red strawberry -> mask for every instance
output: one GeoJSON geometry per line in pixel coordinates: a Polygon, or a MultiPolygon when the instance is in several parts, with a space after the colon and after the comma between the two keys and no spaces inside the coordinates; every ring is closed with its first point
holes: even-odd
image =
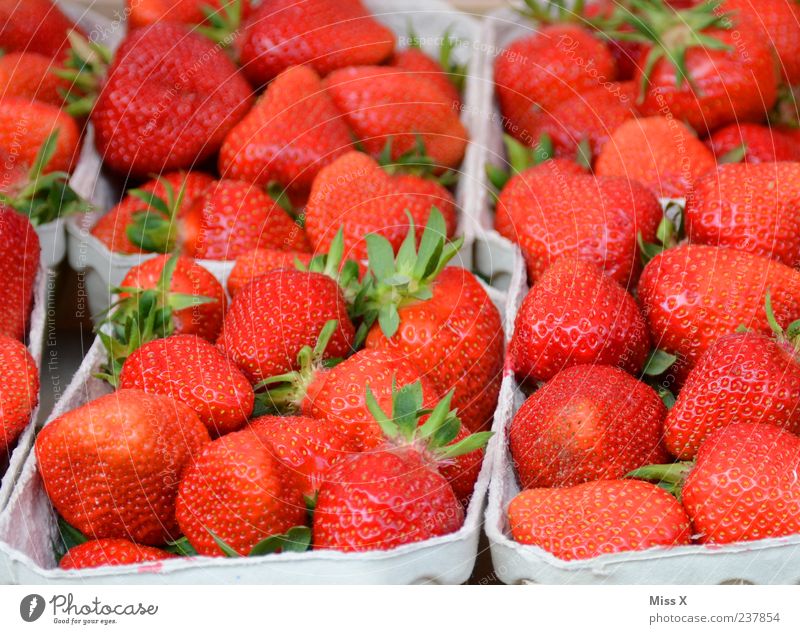
{"type": "Polygon", "coordinates": [[[0,457],[7,456],[19,436],[30,421],[32,412],[38,403],[39,387],[38,368],[24,344],[17,340],[0,334],[0,375],[3,379],[0,383],[0,457]]]}
{"type": "Polygon", "coordinates": [[[126,14],[128,18],[129,29],[139,28],[161,21],[177,22],[188,25],[206,24],[208,20],[205,10],[210,8],[216,11],[216,16],[223,18],[227,17],[226,8],[235,6],[241,13],[240,18],[247,17],[252,10],[250,0],[126,0],[126,14]]]}
{"type": "Polygon", "coordinates": [[[504,339],[499,313],[476,277],[467,270],[457,267],[442,268],[456,253],[458,245],[445,243],[444,223],[440,214],[432,213],[420,243],[419,254],[414,254],[414,237],[410,233],[393,262],[390,245],[379,235],[369,235],[370,251],[369,265],[374,278],[368,287],[365,311],[368,321],[378,320],[370,329],[365,344],[367,348],[392,351],[414,363],[432,382],[442,395],[454,389],[453,402],[465,427],[474,432],[487,425],[493,414],[501,380],[504,339]]]}
{"type": "Polygon", "coordinates": [[[752,164],[768,162],[785,161],[800,161],[800,151],[791,135],[781,128],[771,128],[764,125],[749,123],[735,123],[716,130],[705,142],[712,151],[717,159],[721,161],[730,157],[752,164]]]}
{"type": "Polygon", "coordinates": [[[425,226],[432,207],[437,207],[445,217],[447,237],[452,236],[456,227],[456,213],[453,195],[441,185],[418,176],[406,175],[391,175],[385,172],[376,161],[367,155],[357,152],[350,152],[323,169],[315,180],[305,211],[305,227],[309,238],[316,251],[328,251],[340,225],[344,232],[347,258],[362,260],[367,256],[366,235],[377,232],[386,238],[396,251],[409,231],[408,211],[417,226],[425,226]]]}
{"type": "MultiPolygon", "coordinates": [[[[210,341],[214,341],[221,329],[226,306],[225,292],[222,286],[210,272],[189,258],[179,257],[168,288],[169,292],[211,298],[208,302],[195,304],[174,311],[172,317],[174,325],[174,334],[194,334],[210,341]]],[[[131,268],[123,280],[121,287],[139,289],[156,289],[165,266],[171,256],[163,255],[145,261],[131,268]]],[[[121,297],[126,297],[124,292],[121,297]]]]}
{"type": "Polygon", "coordinates": [[[697,180],[687,202],[685,214],[687,234],[691,242],[722,246],[770,257],[794,268],[800,264],[800,219],[796,213],[800,202],[800,163],[727,164],[697,180]]]}
{"type": "Polygon", "coordinates": [[[120,376],[119,387],[123,389],[139,389],[152,394],[162,394],[189,406],[205,425],[212,436],[219,436],[236,430],[244,426],[253,409],[254,395],[249,381],[220,351],[209,342],[194,335],[174,335],[147,343],[136,350],[126,359],[120,376]]]}
{"type": "Polygon", "coordinates": [[[617,366],[635,375],[641,371],[649,354],[650,344],[647,325],[633,298],[618,284],[590,263],[563,258],[547,269],[524,299],[517,316],[509,351],[512,365],[519,378],[546,382],[564,368],[574,365],[593,363],[617,366]]]}
{"type": "Polygon", "coordinates": [[[195,199],[203,193],[214,181],[212,177],[202,172],[194,171],[180,171],[169,173],[148,181],[140,187],[128,192],[121,202],[100,218],[91,230],[92,234],[107,246],[114,253],[141,253],[143,249],[130,241],[127,231],[129,225],[132,224],[134,215],[139,212],[162,213],[144,201],[148,197],[141,194],[153,194],[168,207],[177,202],[177,195],[183,187],[183,196],[178,207],[172,214],[178,217],[182,216],[195,199]]]}
{"type": "MultiPolygon", "coordinates": [[[[461,104],[461,99],[457,82],[461,81],[463,84],[464,75],[459,73],[464,73],[466,69],[462,68],[448,69],[443,64],[427,54],[419,48],[412,46],[405,49],[396,51],[389,62],[389,66],[423,77],[436,85],[437,89],[449,100],[453,109],[458,112],[461,104]]],[[[449,38],[446,33],[443,37],[443,42],[449,38]]]]}
{"type": "Polygon", "coordinates": [[[312,498],[320,485],[326,471],[334,464],[347,455],[346,444],[342,436],[325,421],[302,416],[263,416],[253,420],[248,427],[253,430],[273,448],[276,456],[282,460],[303,482],[303,494],[312,498]]]}
{"type": "Polygon", "coordinates": [[[496,58],[494,72],[497,95],[507,132],[530,147],[539,140],[542,112],[549,113],[565,102],[603,82],[615,80],[614,60],[607,46],[587,30],[575,25],[559,24],[542,28],[532,35],[517,39],[496,58]]]}
{"type": "Polygon", "coordinates": [[[257,278],[236,295],[226,316],[224,327],[217,342],[230,359],[234,361],[253,383],[297,368],[297,355],[304,346],[313,346],[326,323],[331,320],[339,320],[326,351],[326,358],[345,356],[350,350],[355,331],[349,318],[344,298],[336,281],[323,274],[284,269],[269,272],[257,278]]]}
{"type": "Polygon", "coordinates": [[[257,277],[275,269],[295,268],[295,261],[299,261],[305,265],[309,265],[313,254],[294,250],[286,250],[257,248],[246,252],[238,256],[227,280],[227,291],[232,298],[245,286],[257,277]]]}
{"type": "Polygon", "coordinates": [[[660,444],[666,408],[654,390],[617,368],[599,365],[582,365],[568,368],[557,374],[529,398],[513,418],[509,433],[509,444],[522,488],[571,486],[592,480],[620,478],[636,467],[667,458],[660,444]]]}
{"type": "Polygon", "coordinates": [[[678,357],[678,364],[671,369],[672,376],[680,383],[694,364],[715,340],[736,330],[741,325],[766,335],[771,332],[764,307],[765,292],[771,291],[772,305],[777,321],[783,328],[800,316],[800,273],[780,263],[761,256],[728,249],[702,245],[686,245],[664,251],[649,262],[641,276],[638,288],[638,297],[648,323],[654,345],[678,357]]]}
{"type": "Polygon", "coordinates": [[[318,171],[352,148],[351,134],[325,90],[317,74],[306,65],[287,69],[271,83],[265,93],[242,121],[236,125],[226,137],[220,152],[219,167],[222,177],[247,181],[266,185],[272,182],[306,196],[318,171]]]}
{"type": "Polygon", "coordinates": [[[549,161],[513,177],[501,192],[497,203],[495,225],[501,234],[520,245],[526,260],[530,282],[534,283],[548,266],[562,256],[579,257],[602,268],[604,272],[626,288],[637,278],[641,265],[637,240],[639,232],[646,242],[653,242],[662,216],[662,208],[653,194],[641,184],[624,178],[600,177],[575,173],[579,168],[565,170],[549,161]]]}
{"type": "Polygon", "coordinates": [[[274,449],[252,429],[248,428],[217,439],[203,447],[192,464],[188,467],[181,480],[176,512],[181,531],[200,555],[221,556],[225,553],[215,539],[215,535],[240,555],[248,555],[256,544],[269,537],[282,534],[306,521],[306,508],[302,494],[302,480],[276,456],[274,449]]]}
{"type": "Polygon", "coordinates": [[[141,176],[192,166],[217,152],[227,134],[248,111],[252,103],[251,89],[224,52],[207,39],[178,24],[163,22],[131,32],[118,49],[92,111],[97,148],[107,165],[119,172],[141,176]]]}
{"type": "Polygon", "coordinates": [[[742,421],[774,424],[800,435],[800,410],[796,402],[796,394],[800,393],[800,365],[790,344],[782,343],[764,335],[747,332],[727,335],[715,341],[700,358],[690,373],[665,421],[665,441],[667,449],[680,460],[692,460],[705,439],[717,429],[742,421]]]}
{"type": "Polygon", "coordinates": [[[60,57],[68,47],[67,32],[81,30],[50,0],[0,0],[0,48],[7,52],[25,51],[39,53],[54,59],[60,57]]]}
{"type": "Polygon", "coordinates": [[[138,544],[126,539],[99,539],[85,542],[70,549],[59,562],[59,568],[66,570],[92,568],[109,565],[125,565],[158,561],[177,557],[174,554],[155,548],[138,544]]]}
{"type": "Polygon", "coordinates": [[[425,76],[395,68],[371,66],[344,68],[334,72],[325,80],[325,85],[335,104],[366,151],[374,156],[379,156],[387,143],[391,141],[391,158],[396,161],[404,154],[415,149],[420,139],[436,168],[457,168],[463,159],[468,139],[467,131],[452,108],[452,100],[425,76]]]}
{"type": "Polygon", "coordinates": [[[395,37],[390,30],[373,19],[358,0],[273,0],[259,6],[245,23],[235,43],[241,65],[255,86],[265,84],[291,66],[309,64],[319,75],[325,75],[338,68],[380,63],[392,54],[395,37]]]}
{"type": "Polygon", "coordinates": [[[686,196],[694,180],[717,166],[713,154],[686,126],[674,119],[659,116],[629,120],[622,124],[613,134],[600,153],[595,164],[595,173],[599,176],[617,176],[637,181],[647,186],[659,197],[677,198],[686,196]]]}
{"type": "Polygon", "coordinates": [[[542,488],[523,491],[512,500],[508,512],[512,536],[519,543],[537,546],[564,560],[588,559],[604,554],[690,544],[691,534],[690,522],[681,504],[670,494],[650,484],[633,480],[603,480],[583,484],[568,488],[542,488]]]}
{"type": "Polygon", "coordinates": [[[33,52],[27,52],[7,53],[0,57],[0,93],[5,97],[15,97],[30,100],[35,100],[60,107],[64,104],[64,98],[61,92],[69,89],[69,83],[55,74],[59,68],[49,56],[33,52]]]}
{"type": "Polygon", "coordinates": [[[27,331],[27,325],[33,302],[34,286],[39,266],[40,252],[39,238],[29,220],[10,208],[0,205],[0,335],[8,336],[22,341],[27,331]]]}
{"type": "Polygon", "coordinates": [[[137,390],[121,390],[95,400],[67,413],[48,424],[38,435],[35,446],[39,470],[45,490],[56,509],[65,520],[84,534],[93,538],[128,538],[147,545],[158,545],[178,536],[175,507],[179,479],[184,468],[200,448],[210,440],[205,427],[189,408],[164,396],[147,394],[137,390]]]}

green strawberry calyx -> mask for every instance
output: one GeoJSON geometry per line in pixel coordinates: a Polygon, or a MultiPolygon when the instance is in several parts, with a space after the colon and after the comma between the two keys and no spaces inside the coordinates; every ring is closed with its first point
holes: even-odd
{"type": "Polygon", "coordinates": [[[423,138],[417,134],[414,147],[395,158],[392,157],[392,138],[389,137],[379,155],[377,161],[383,170],[390,175],[412,175],[434,181],[446,187],[452,186],[457,182],[458,176],[457,171],[450,169],[442,170],[433,157],[428,154],[423,138]]]}
{"type": "Polygon", "coordinates": [[[694,467],[694,461],[687,461],[674,463],[647,465],[628,473],[625,477],[643,480],[653,482],[663,489],[675,496],[679,500],[681,499],[682,489],[689,474],[694,467]]]}
{"type": "Polygon", "coordinates": [[[398,388],[393,378],[392,393],[392,410],[389,415],[381,408],[367,383],[366,390],[366,404],[368,409],[390,444],[397,446],[411,446],[433,462],[442,463],[485,447],[494,432],[476,432],[452,445],[462,426],[456,410],[450,410],[454,391],[448,392],[433,409],[423,408],[423,389],[420,380],[398,388]],[[421,419],[426,415],[428,419],[420,426],[421,419]]]}
{"type": "Polygon", "coordinates": [[[230,46],[238,33],[242,20],[242,0],[229,0],[218,8],[204,3],[199,6],[205,18],[205,22],[195,27],[196,31],[223,47],[230,46]]]}
{"type": "Polygon", "coordinates": [[[108,359],[96,376],[117,388],[121,371],[125,361],[133,352],[146,343],[171,335],[174,331],[173,313],[175,312],[217,300],[203,296],[172,292],[169,290],[173,274],[178,262],[178,255],[172,257],[165,263],[156,287],[151,289],[144,289],[132,287],[117,287],[113,289],[114,293],[126,295],[115,302],[108,310],[105,317],[97,326],[95,330],[107,351],[108,359]]]}
{"type": "MultiPolygon", "coordinates": [[[[353,260],[347,260],[342,264],[344,253],[344,241],[343,231],[341,227],[332,241],[328,253],[316,255],[307,266],[295,258],[295,268],[304,272],[310,272],[323,274],[337,282],[342,292],[351,313],[362,287],[359,281],[359,267],[357,262],[353,260]]],[[[351,319],[356,315],[351,314],[351,319]]]]}
{"type": "MultiPolygon", "coordinates": [[[[295,526],[288,529],[286,533],[269,536],[259,542],[252,547],[247,556],[252,557],[282,552],[304,552],[310,549],[312,536],[310,527],[304,526],[295,526]]],[[[235,558],[242,555],[210,529],[206,529],[225,556],[235,558]]]]}
{"type": "MultiPolygon", "coordinates": [[[[467,72],[467,64],[456,61],[453,56],[453,51],[464,44],[463,40],[453,35],[451,31],[452,26],[448,26],[443,33],[440,39],[438,61],[449,80],[455,87],[458,92],[463,94],[467,72]]],[[[407,30],[409,44],[409,48],[422,50],[422,40],[416,32],[410,21],[407,30]]]]}
{"type": "Polygon", "coordinates": [[[60,89],[60,93],[66,104],[64,110],[72,116],[79,117],[90,114],[99,93],[113,56],[110,49],[98,43],[92,41],[75,31],[70,31],[67,35],[70,45],[67,55],[62,68],[51,70],[57,76],[71,83],[67,90],[60,89]]]}
{"type": "Polygon", "coordinates": [[[537,144],[533,147],[529,147],[508,134],[502,135],[507,158],[507,167],[491,163],[485,164],[485,170],[488,180],[498,192],[504,188],[513,175],[517,175],[530,168],[540,164],[554,157],[554,148],[552,140],[548,134],[544,133],[539,138],[537,144]]]}
{"type": "Polygon", "coordinates": [[[353,313],[363,320],[357,335],[357,342],[361,339],[377,319],[385,336],[391,338],[400,326],[399,307],[430,299],[433,295],[432,286],[438,276],[452,258],[457,254],[463,243],[462,237],[452,242],[448,241],[444,218],[436,207],[432,208],[417,250],[414,224],[409,214],[409,232],[395,255],[390,242],[379,234],[366,235],[369,269],[362,282],[362,288],[355,302],[353,313]]]}
{"type": "Polygon", "coordinates": [[[13,192],[0,192],[0,202],[28,216],[34,226],[45,224],[74,213],[84,212],[90,210],[90,205],[77,194],[69,185],[70,176],[67,172],[59,171],[44,172],[55,153],[60,130],[55,129],[45,140],[39,149],[33,164],[28,172],[27,179],[21,186],[15,187],[13,192]]]}
{"type": "Polygon", "coordinates": [[[768,289],[765,296],[765,311],[769,326],[778,342],[789,346],[796,355],[800,352],[800,319],[791,322],[785,330],[780,324],[775,316],[772,304],[771,293],[768,289]]]}
{"type": "Polygon", "coordinates": [[[666,206],[664,215],[657,229],[656,236],[657,242],[652,243],[644,241],[641,231],[637,232],[637,238],[642,264],[645,265],[662,252],[678,245],[685,236],[685,231],[683,217],[685,207],[676,201],[670,201],[666,206]]]}
{"type": "Polygon", "coordinates": [[[162,197],[155,193],[141,189],[132,189],[128,191],[129,195],[139,199],[145,207],[133,214],[131,222],[126,228],[126,234],[130,242],[147,252],[166,253],[172,252],[177,248],[178,224],[178,214],[184,202],[188,173],[177,193],[167,178],[158,175],[157,179],[164,189],[166,194],[162,197]]]}

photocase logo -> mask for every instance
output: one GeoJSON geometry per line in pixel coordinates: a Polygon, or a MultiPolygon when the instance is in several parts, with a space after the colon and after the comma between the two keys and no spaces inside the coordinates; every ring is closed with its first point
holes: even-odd
{"type": "Polygon", "coordinates": [[[45,600],[41,595],[35,594],[26,595],[21,601],[20,606],[20,615],[23,620],[27,622],[34,622],[42,616],[45,608],[45,600]]]}

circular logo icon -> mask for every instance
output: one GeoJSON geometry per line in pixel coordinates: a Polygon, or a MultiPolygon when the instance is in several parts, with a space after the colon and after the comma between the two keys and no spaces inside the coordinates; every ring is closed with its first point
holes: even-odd
{"type": "Polygon", "coordinates": [[[21,601],[20,606],[20,614],[22,619],[27,622],[34,622],[42,616],[45,608],[45,600],[41,595],[35,594],[26,595],[21,601]]]}

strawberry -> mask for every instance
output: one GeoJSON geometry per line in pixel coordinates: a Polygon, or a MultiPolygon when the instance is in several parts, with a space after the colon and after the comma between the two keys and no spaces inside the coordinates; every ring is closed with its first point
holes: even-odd
{"type": "Polygon", "coordinates": [[[371,66],[345,68],[331,73],[324,83],[334,103],[365,150],[374,156],[379,156],[387,143],[391,143],[391,159],[397,161],[421,142],[436,168],[457,168],[463,159],[469,134],[453,110],[451,98],[441,91],[434,82],[422,75],[396,68],[371,66]]]}
{"type": "Polygon", "coordinates": [[[303,524],[306,519],[306,508],[302,494],[303,479],[279,459],[270,444],[251,428],[229,434],[212,442],[201,449],[195,461],[189,466],[181,479],[176,508],[177,519],[181,530],[199,555],[222,556],[228,550],[220,545],[219,539],[239,555],[248,555],[259,542],[303,524]]]}
{"type": "Polygon", "coordinates": [[[726,164],[696,181],[686,206],[685,215],[687,234],[691,242],[728,247],[770,257],[792,267],[800,265],[800,220],[796,213],[800,200],[800,163],[726,164]]]}
{"type": "Polygon", "coordinates": [[[781,161],[800,161],[800,151],[790,133],[780,128],[773,128],[763,125],[751,123],[738,123],[723,127],[714,132],[705,142],[712,151],[719,162],[734,162],[738,160],[752,164],[781,161]]]}
{"type": "Polygon", "coordinates": [[[137,389],[154,394],[162,394],[189,406],[205,425],[212,436],[219,436],[236,430],[244,426],[253,409],[254,397],[252,388],[246,377],[211,343],[194,335],[175,335],[144,344],[125,359],[118,386],[122,389],[137,389]]]}
{"type": "Polygon", "coordinates": [[[68,570],[92,568],[109,565],[125,565],[158,561],[177,557],[173,554],[153,547],[140,545],[126,539],[100,539],[87,541],[71,548],[59,562],[59,567],[64,570],[68,570]]]}
{"type": "Polygon", "coordinates": [[[0,374],[2,378],[0,385],[0,456],[7,456],[19,436],[30,421],[32,412],[38,403],[39,387],[39,379],[38,370],[34,361],[24,344],[17,340],[0,334],[0,374]]]}
{"type": "Polygon", "coordinates": [[[783,328],[800,316],[800,273],[780,263],[761,256],[719,247],[692,244],[669,249],[652,259],[644,269],[638,287],[638,297],[648,323],[653,344],[677,357],[677,364],[671,368],[671,377],[681,383],[690,369],[715,340],[734,331],[741,325],[767,335],[772,331],[764,307],[764,298],[767,291],[771,292],[775,318],[783,328]]]}
{"type": "Polygon", "coordinates": [[[617,368],[599,365],[577,365],[559,372],[528,399],[514,417],[509,432],[509,444],[522,488],[573,486],[591,480],[620,478],[633,469],[654,461],[666,459],[666,454],[660,445],[666,408],[654,390],[617,368]]]}
{"type": "Polygon", "coordinates": [[[494,69],[496,91],[507,132],[527,145],[534,146],[539,137],[542,112],[547,113],[586,90],[615,79],[614,60],[607,46],[586,29],[569,23],[542,27],[531,35],[515,40],[496,59],[494,69]]]}
{"type": "Polygon", "coordinates": [[[237,50],[240,63],[254,85],[263,85],[291,66],[308,64],[319,74],[323,76],[338,68],[382,63],[393,52],[395,36],[391,31],[373,19],[358,0],[273,0],[256,8],[243,26],[234,46],[237,50]]]}
{"type": "Polygon", "coordinates": [[[645,46],[635,79],[641,88],[641,99],[637,106],[640,112],[647,117],[670,113],[675,120],[684,122],[702,134],[727,124],[761,119],[776,101],[778,77],[769,40],[749,24],[747,18],[718,11],[714,3],[705,3],[697,7],[676,11],[657,0],[648,0],[633,11],[621,11],[624,21],[636,26],[626,37],[645,46]]]}
{"type": "Polygon", "coordinates": [[[179,479],[184,468],[203,445],[210,440],[205,427],[189,408],[164,396],[148,394],[137,390],[121,390],[92,401],[52,421],[38,435],[35,445],[38,467],[45,490],[55,508],[68,523],[90,538],[126,538],[148,545],[158,545],[178,536],[175,507],[179,479]]]}
{"type": "Polygon", "coordinates": [[[64,102],[63,92],[69,88],[69,83],[55,74],[59,67],[49,56],[29,51],[7,53],[0,57],[0,93],[5,97],[14,97],[43,102],[60,108],[64,102]]]}
{"type": "Polygon", "coordinates": [[[514,370],[520,378],[535,381],[547,381],[568,366],[594,363],[617,366],[635,375],[641,371],[649,354],[650,344],[647,325],[635,301],[621,286],[590,263],[563,258],[547,269],[524,299],[517,315],[513,334],[508,353],[514,370]]]}
{"type": "Polygon", "coordinates": [[[313,498],[321,483],[324,475],[329,468],[347,454],[346,444],[342,436],[325,421],[303,416],[262,416],[251,421],[249,428],[253,430],[273,448],[276,456],[303,480],[302,490],[305,496],[313,498]]]}
{"type": "Polygon", "coordinates": [[[425,225],[433,207],[439,209],[446,219],[446,236],[452,236],[456,228],[455,202],[451,193],[439,184],[414,175],[390,175],[372,158],[360,152],[349,152],[321,170],[314,182],[305,212],[305,227],[310,241],[316,251],[327,251],[339,227],[344,230],[347,257],[360,260],[367,257],[366,236],[373,233],[383,235],[396,251],[409,231],[409,214],[417,226],[425,225]]]}
{"type": "Polygon", "coordinates": [[[325,324],[333,319],[339,322],[326,349],[327,358],[345,356],[350,350],[356,332],[347,314],[347,308],[343,295],[336,281],[321,273],[281,269],[271,271],[257,278],[238,293],[232,302],[217,344],[240,368],[253,383],[297,368],[297,355],[304,346],[314,345],[325,324]]]}
{"type": "Polygon", "coordinates": [[[214,183],[214,179],[205,173],[197,171],[175,171],[148,181],[138,188],[129,191],[121,201],[107,213],[101,216],[90,232],[103,243],[111,251],[117,253],[141,253],[143,249],[129,240],[127,229],[137,213],[144,212],[164,214],[163,207],[167,209],[167,216],[181,217],[197,198],[214,183]],[[182,198],[177,199],[182,189],[182,198]]]}
{"type": "Polygon", "coordinates": [[[740,422],[715,431],[701,445],[695,462],[648,466],[633,472],[632,476],[650,480],[660,480],[659,485],[679,495],[692,523],[696,540],[706,544],[724,544],[800,534],[800,482],[796,476],[800,467],[800,437],[776,426],[749,422],[740,422]]]}
{"type": "Polygon", "coordinates": [[[512,500],[508,509],[509,522],[514,540],[522,544],[538,546],[563,560],[588,559],[605,554],[690,544],[691,534],[690,522],[681,504],[668,493],[648,483],[631,480],[603,480],[581,484],[568,488],[542,488],[523,491],[512,500]]]}
{"type": "Polygon", "coordinates": [[[54,59],[62,55],[68,45],[67,32],[81,30],[50,0],[0,0],[0,48],[7,52],[33,52],[42,54],[54,59]]]}
{"type": "MultiPolygon", "coordinates": [[[[163,21],[176,22],[188,25],[199,25],[213,22],[207,14],[209,10],[213,11],[212,17],[216,19],[227,18],[229,10],[234,10],[237,18],[247,17],[252,9],[250,0],[125,0],[129,29],[139,28],[163,21]]],[[[237,22],[231,26],[238,26],[237,22]]]]}
{"type": "Polygon", "coordinates": [[[286,250],[257,248],[246,252],[238,256],[227,280],[227,291],[232,298],[245,286],[257,277],[275,269],[295,268],[295,261],[299,261],[305,265],[310,264],[313,254],[294,250],[286,250]]]}
{"type": "Polygon", "coordinates": [[[707,437],[717,429],[742,421],[774,424],[800,435],[800,410],[797,406],[795,395],[800,392],[800,366],[791,345],[757,333],[746,332],[727,335],[714,342],[700,358],[690,373],[665,421],[665,443],[668,450],[680,460],[692,460],[707,437]]]}
{"type": "Polygon", "coordinates": [[[327,93],[323,89],[318,75],[308,66],[297,66],[284,71],[269,86],[250,112],[227,135],[220,151],[219,169],[224,178],[237,179],[262,184],[274,183],[306,196],[315,177],[321,169],[352,148],[352,140],[348,129],[327,93]]]}
{"type": "Polygon", "coordinates": [[[454,390],[453,402],[465,427],[471,431],[482,429],[492,418],[501,380],[504,339],[499,313],[476,277],[464,268],[444,266],[455,256],[459,246],[445,241],[445,225],[441,214],[432,212],[417,252],[414,231],[409,232],[395,259],[390,243],[377,233],[368,236],[370,275],[366,281],[365,300],[359,310],[372,325],[365,341],[366,348],[391,351],[411,361],[429,378],[441,394],[454,390]]]}
{"type": "Polygon", "coordinates": [[[34,289],[40,258],[40,245],[38,236],[28,219],[4,205],[0,205],[0,335],[11,337],[22,341],[27,331],[27,324],[33,303],[34,289]]]}
{"type": "Polygon", "coordinates": [[[120,173],[141,176],[189,167],[216,153],[228,133],[250,108],[252,100],[251,89],[225,53],[208,40],[180,24],[162,22],[131,32],[118,48],[91,111],[91,120],[94,125],[97,149],[107,165],[120,173]]]}
{"type": "Polygon", "coordinates": [[[348,552],[387,550],[404,544],[421,541],[460,530],[465,513],[452,488],[436,467],[439,462],[470,453],[484,446],[491,434],[487,432],[470,436],[456,444],[451,444],[460,429],[460,421],[450,409],[451,393],[438,403],[425,423],[420,426],[420,418],[429,411],[423,405],[423,390],[421,384],[415,383],[393,391],[391,414],[385,413],[368,387],[366,399],[370,412],[387,436],[386,446],[374,451],[354,454],[337,462],[327,473],[318,495],[313,524],[313,544],[315,549],[330,549],[348,552]]]}
{"type": "Polygon", "coordinates": [[[634,181],[616,177],[597,177],[576,173],[580,168],[560,169],[563,163],[548,162],[515,175],[502,190],[497,201],[495,225],[499,233],[520,245],[526,260],[530,282],[534,283],[549,265],[562,256],[579,257],[602,268],[605,273],[625,287],[637,279],[641,266],[637,243],[638,233],[647,242],[653,242],[663,214],[658,200],[646,187],[634,181]]]}
{"type": "Polygon", "coordinates": [[[460,111],[461,101],[460,91],[463,87],[466,74],[466,67],[451,61],[451,55],[454,42],[447,32],[443,35],[440,50],[440,56],[438,60],[433,58],[417,46],[419,39],[415,37],[411,37],[412,45],[405,49],[396,51],[389,61],[389,66],[424,77],[436,85],[437,89],[450,101],[452,107],[456,112],[460,111]]]}
{"type": "Polygon", "coordinates": [[[595,165],[595,173],[599,176],[616,176],[638,181],[651,189],[660,198],[674,198],[685,197],[695,179],[716,167],[714,156],[709,150],[688,128],[678,121],[660,116],[634,119],[626,122],[616,129],[598,156],[595,165]]]}

